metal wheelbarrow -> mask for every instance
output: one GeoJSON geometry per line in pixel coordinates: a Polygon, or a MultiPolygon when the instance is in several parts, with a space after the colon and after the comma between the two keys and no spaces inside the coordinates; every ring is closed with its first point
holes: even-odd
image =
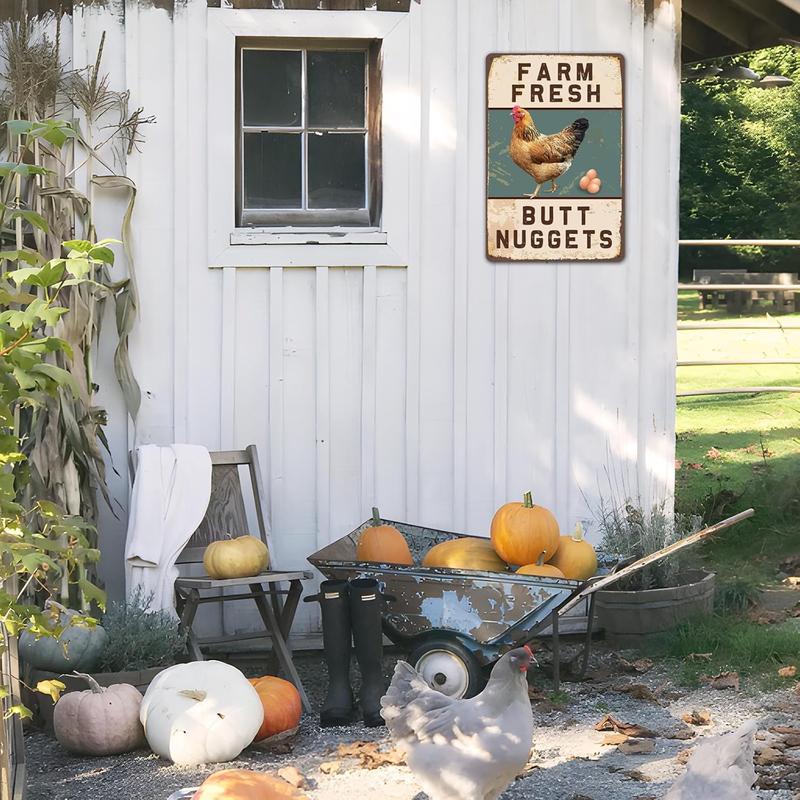
{"type": "Polygon", "coordinates": [[[356,545],[363,532],[375,523],[370,519],[343,537],[307,558],[327,579],[374,578],[394,598],[383,614],[384,635],[408,653],[408,660],[431,686],[452,697],[471,697],[482,688],[488,668],[507,650],[524,645],[550,628],[552,632],[553,678],[557,689],[559,682],[559,618],[585,600],[588,606],[588,623],[582,655],[581,672],[586,670],[590,650],[595,593],[658,560],[665,558],[753,515],[754,511],[749,509],[631,563],[599,554],[600,573],[584,582],[516,574],[420,566],[425,553],[434,545],[463,535],[381,518],[380,523],[394,526],[404,535],[415,560],[412,566],[356,561],[356,545]]]}

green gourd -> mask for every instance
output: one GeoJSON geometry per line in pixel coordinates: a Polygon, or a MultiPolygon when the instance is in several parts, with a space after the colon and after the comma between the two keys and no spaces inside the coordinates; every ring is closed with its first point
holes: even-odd
{"type": "Polygon", "coordinates": [[[57,673],[66,673],[76,671],[90,672],[96,667],[107,641],[106,631],[99,625],[92,627],[82,624],[71,622],[78,613],[61,607],[59,614],[59,625],[64,627],[58,638],[48,637],[36,637],[32,632],[22,631],[19,640],[19,652],[22,659],[31,666],[37,669],[57,673]]]}

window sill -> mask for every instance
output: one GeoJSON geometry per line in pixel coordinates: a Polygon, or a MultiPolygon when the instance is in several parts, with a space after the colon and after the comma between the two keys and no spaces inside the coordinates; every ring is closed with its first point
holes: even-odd
{"type": "Polygon", "coordinates": [[[384,245],[388,242],[387,233],[375,229],[321,230],[257,229],[237,229],[231,232],[229,240],[231,246],[315,245],[333,246],[338,245],[384,245]]]}

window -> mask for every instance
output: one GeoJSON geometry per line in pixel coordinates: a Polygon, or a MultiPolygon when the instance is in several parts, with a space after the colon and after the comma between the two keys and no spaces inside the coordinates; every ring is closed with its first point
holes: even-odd
{"type": "Polygon", "coordinates": [[[378,45],[374,42],[351,40],[336,42],[329,40],[240,40],[238,51],[238,219],[240,226],[376,226],[380,216],[380,173],[378,45]]]}

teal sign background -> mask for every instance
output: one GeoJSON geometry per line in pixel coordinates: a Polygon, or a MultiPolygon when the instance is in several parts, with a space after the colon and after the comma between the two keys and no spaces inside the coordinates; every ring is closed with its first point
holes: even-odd
{"type": "MultiPolygon", "coordinates": [[[[541,134],[548,135],[559,132],[580,116],[589,120],[588,131],[569,170],[556,181],[558,188],[555,193],[550,192],[550,183],[543,184],[538,197],[544,199],[561,197],[582,198],[599,198],[622,197],[622,110],[558,109],[543,109],[527,108],[541,134]],[[593,195],[580,189],[578,184],[585,171],[595,168],[602,181],[601,191],[593,195]]],[[[534,193],[536,181],[512,161],[508,153],[508,147],[514,123],[509,110],[490,109],[488,113],[488,179],[487,194],[489,198],[519,198],[534,193]]]]}

